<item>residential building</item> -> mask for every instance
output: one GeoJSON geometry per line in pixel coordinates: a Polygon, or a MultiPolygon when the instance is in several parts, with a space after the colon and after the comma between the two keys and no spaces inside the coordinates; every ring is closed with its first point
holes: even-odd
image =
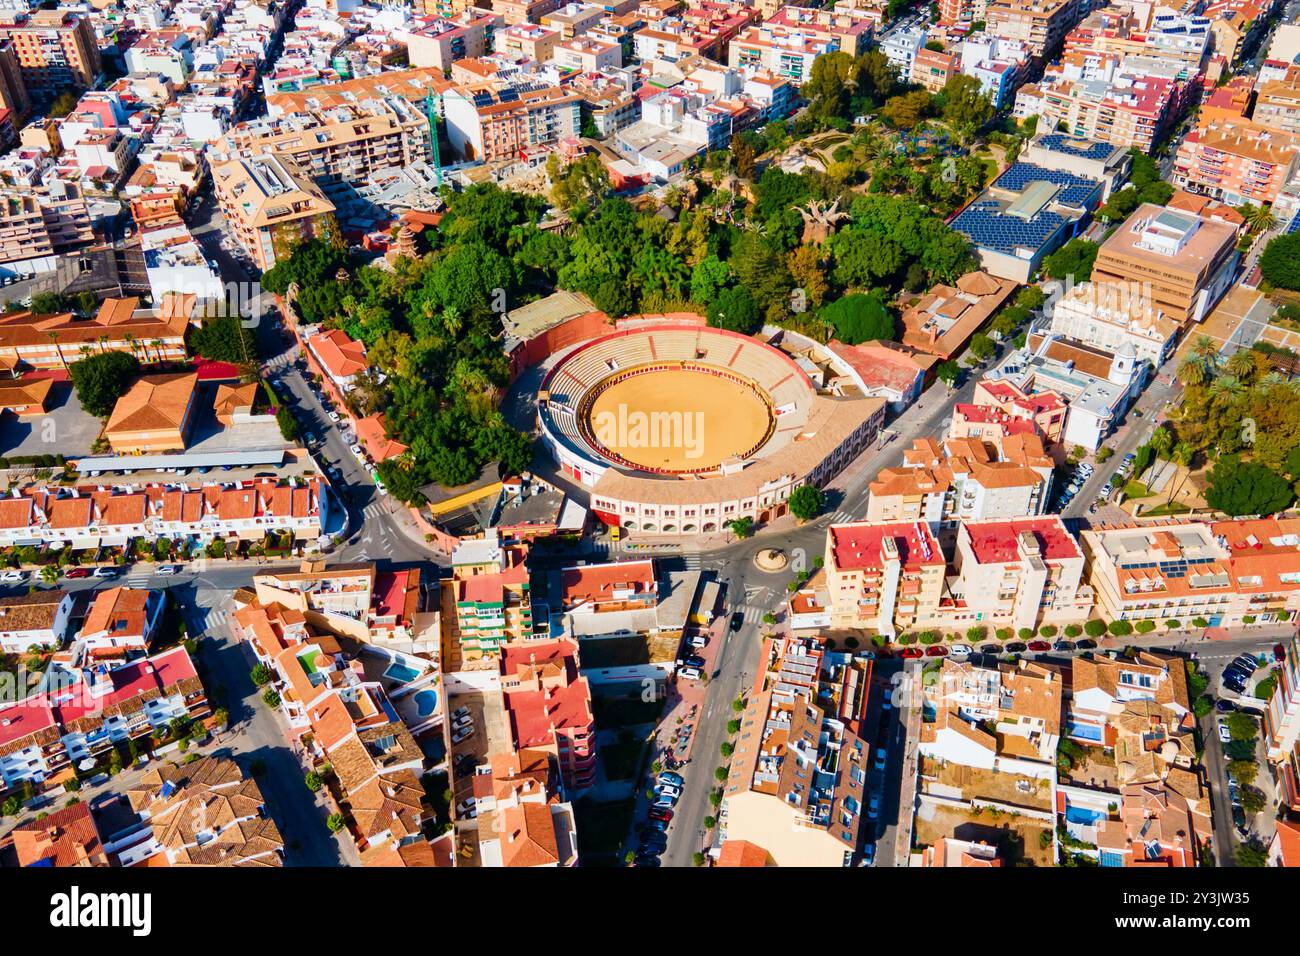
{"type": "Polygon", "coordinates": [[[1153,307],[1142,286],[1087,281],[1069,287],[1061,297],[1049,301],[1050,329],[1061,336],[1110,353],[1117,353],[1126,347],[1132,350],[1137,359],[1158,368],[1170,357],[1182,331],[1180,323],[1173,317],[1153,307]]]}
{"type": "Polygon", "coordinates": [[[171,295],[165,299],[157,310],[139,309],[139,298],[109,298],[104,300],[93,319],[77,319],[70,313],[38,315],[25,310],[0,315],[0,362],[9,367],[62,370],[91,352],[121,351],[134,353],[143,363],[179,361],[187,357],[185,337],[194,303],[194,299],[171,295]]]}
{"type": "Polygon", "coordinates": [[[1187,105],[1191,84],[1177,78],[1181,68],[1176,61],[1163,64],[1164,76],[1159,71],[1163,61],[1133,58],[1123,59],[1114,53],[1085,59],[1079,53],[1065,60],[1065,68],[1049,70],[1039,85],[1022,87],[1016,99],[1016,116],[1040,115],[1040,126],[1050,130],[1062,130],[1072,136],[1093,139],[1149,153],[1163,140],[1179,119],[1187,105]],[[1100,66],[1092,67],[1093,60],[1100,60],[1100,66]]]}
{"type": "Polygon", "coordinates": [[[266,153],[250,158],[237,158],[213,166],[211,172],[217,199],[236,239],[262,271],[270,269],[280,257],[300,241],[332,235],[337,226],[333,214],[336,208],[306,173],[291,158],[266,153]]]}
{"type": "Polygon", "coordinates": [[[433,17],[414,20],[412,26],[396,31],[393,36],[406,44],[410,66],[414,68],[432,67],[447,72],[456,60],[480,57],[492,51],[494,32],[505,23],[524,23],[497,12],[494,7],[492,14],[478,9],[464,11],[451,18],[433,17]]]}
{"type": "Polygon", "coordinates": [[[899,76],[910,78],[916,56],[924,48],[927,38],[927,32],[923,27],[917,26],[892,31],[880,39],[880,50],[897,70],[899,76]]]}
{"type": "Polygon", "coordinates": [[[114,452],[121,454],[140,454],[181,451],[186,447],[194,416],[198,374],[193,371],[140,377],[115,404],[103,432],[114,452]]]}
{"type": "Polygon", "coordinates": [[[937,617],[944,590],[947,563],[937,538],[925,522],[861,522],[832,526],[828,529],[824,566],[833,627],[865,627],[888,637],[937,617]]]}
{"type": "Polygon", "coordinates": [[[31,98],[50,100],[66,89],[86,89],[94,86],[102,71],[98,45],[88,17],[62,9],[40,10],[0,11],[0,40],[10,40],[17,59],[23,84],[31,98]]]}
{"type": "Polygon", "coordinates": [[[115,587],[95,592],[76,641],[77,647],[92,659],[125,658],[145,653],[160,624],[167,605],[166,591],[123,587],[115,587]]]}
{"type": "MultiPolygon", "coordinates": [[[[952,359],[963,352],[973,336],[1007,301],[1017,286],[1011,279],[996,276],[984,271],[965,273],[954,285],[936,284],[902,314],[903,344],[912,350],[933,355],[942,360],[952,359]]],[[[983,228],[983,220],[971,219],[966,227],[975,231],[983,228]]]]}
{"type": "Polygon", "coordinates": [[[465,657],[472,659],[499,652],[507,642],[525,640],[533,636],[534,628],[530,595],[530,577],[527,565],[527,547],[523,545],[502,545],[494,532],[483,538],[462,541],[452,554],[452,580],[447,584],[454,600],[457,637],[465,657]]]}
{"type": "Polygon", "coordinates": [[[558,640],[511,643],[500,649],[500,683],[506,716],[515,750],[541,750],[553,755],[557,761],[565,793],[573,797],[581,796],[593,787],[596,781],[597,738],[589,680],[580,674],[578,642],[563,638],[558,640]]]}
{"type": "Polygon", "coordinates": [[[1300,68],[1289,66],[1283,77],[1262,83],[1257,89],[1252,120],[1256,125],[1281,132],[1300,135],[1300,68]]]}
{"type": "Polygon", "coordinates": [[[1183,331],[1203,320],[1231,284],[1237,259],[1237,228],[1225,222],[1144,203],[1101,244],[1091,276],[1093,284],[1111,283],[1128,287],[1139,285],[1150,300],[1149,308],[1176,321],[1183,331]]]}
{"type": "Polygon", "coordinates": [[[110,862],[88,803],[78,802],[19,824],[12,829],[13,848],[19,867],[108,867],[110,862]]]}
{"type": "Polygon", "coordinates": [[[1289,133],[1241,119],[1236,121],[1204,122],[1185,136],[1177,151],[1172,177],[1175,184],[1233,205],[1273,203],[1300,163],[1300,133],[1289,133]]]}
{"type": "Polygon", "coordinates": [[[33,647],[56,648],[61,646],[68,632],[73,605],[71,593],[60,590],[36,590],[30,594],[0,597],[0,651],[7,654],[23,654],[33,647]]]}
{"type": "Polygon", "coordinates": [[[114,839],[115,853],[123,866],[198,866],[281,867],[286,844],[269,812],[257,781],[245,776],[233,759],[209,756],[177,765],[154,762],[126,792],[126,800],[141,822],[139,828],[128,836],[114,839]]]}
{"type": "Polygon", "coordinates": [[[952,77],[962,72],[962,59],[959,53],[933,50],[923,47],[913,57],[909,78],[912,82],[920,85],[932,93],[940,93],[952,77]]]}
{"type": "Polygon", "coordinates": [[[819,56],[838,50],[838,41],[819,30],[814,31],[782,25],[765,24],[750,27],[732,39],[728,47],[728,66],[748,74],[763,71],[803,84],[809,80],[814,60],[819,56]]]}
{"type": "Polygon", "coordinates": [[[581,132],[581,97],[573,91],[556,86],[518,88],[504,85],[493,85],[472,90],[473,98],[446,97],[444,106],[449,141],[459,157],[490,162],[517,160],[526,150],[552,145],[563,139],[577,137],[581,132]]]}
{"type": "Polygon", "coordinates": [[[1084,7],[1076,0],[987,0],[985,7],[985,28],[988,33],[1009,40],[1017,40],[1026,44],[1033,56],[1044,59],[1050,58],[1062,45],[1067,32],[1077,23],[1084,7]]]}
{"type": "Polygon", "coordinates": [[[948,433],[948,438],[977,438],[1001,449],[1000,454],[1010,454],[1007,444],[1018,446],[1034,435],[1044,447],[1061,441],[1067,405],[1062,396],[1049,390],[1026,391],[1012,382],[985,378],[977,381],[971,404],[959,403],[954,407],[954,418],[948,433]],[[1008,442],[1014,435],[1016,442],[1008,442]]]}
{"type": "Polygon", "coordinates": [[[961,521],[1043,514],[1049,501],[1053,462],[1035,435],[1030,443],[1022,443],[1020,460],[999,459],[997,449],[976,439],[950,439],[941,444],[931,438],[917,439],[905,453],[902,466],[882,469],[871,484],[865,519],[878,522],[925,521],[936,531],[961,521]]]}
{"type": "Polygon", "coordinates": [[[872,688],[872,662],[864,657],[826,651],[815,638],[768,639],[757,679],[747,701],[724,789],[712,854],[723,854],[728,844],[744,843],[763,847],[762,858],[781,866],[850,866],[865,842],[874,842],[874,822],[866,811],[871,744],[865,724],[872,688]]]}
{"type": "Polygon", "coordinates": [[[1277,686],[1264,711],[1261,734],[1273,774],[1280,805],[1291,808],[1300,807],[1300,663],[1295,656],[1300,650],[1300,638],[1293,636],[1281,642],[1286,657],[1276,663],[1277,686]]]}
{"type": "Polygon", "coordinates": [[[490,772],[475,774],[473,778],[480,864],[489,867],[569,867],[578,863],[576,826],[572,804],[564,798],[554,754],[544,749],[524,748],[516,751],[488,754],[490,772]]]}

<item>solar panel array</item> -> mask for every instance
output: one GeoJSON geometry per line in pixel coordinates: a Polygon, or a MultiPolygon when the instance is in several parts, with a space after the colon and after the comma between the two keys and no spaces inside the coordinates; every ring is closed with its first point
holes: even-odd
{"type": "Polygon", "coordinates": [[[1047,149],[1096,161],[1104,160],[1115,147],[1108,143],[1080,139],[1063,133],[1052,133],[1040,138],[1038,144],[1047,149]],[[1087,144],[1081,147],[1080,143],[1087,144]]]}
{"type": "Polygon", "coordinates": [[[1005,214],[1003,204],[987,199],[973,202],[952,222],[952,228],[964,234],[978,247],[1010,255],[1020,246],[1037,250],[1050,242],[1067,224],[1067,220],[1058,214],[1045,209],[1028,220],[1005,214]]]}
{"type": "Polygon", "coordinates": [[[1030,163],[1017,162],[1007,169],[994,183],[993,187],[1018,192],[1022,191],[1033,181],[1046,181],[1061,187],[1053,201],[1076,208],[1085,208],[1100,195],[1101,183],[1095,180],[1062,171],[1043,168],[1030,163]]]}

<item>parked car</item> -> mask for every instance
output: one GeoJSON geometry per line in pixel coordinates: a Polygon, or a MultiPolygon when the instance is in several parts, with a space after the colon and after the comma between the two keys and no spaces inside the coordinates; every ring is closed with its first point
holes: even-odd
{"type": "Polygon", "coordinates": [[[647,817],[652,820],[656,820],[671,821],[673,814],[673,810],[651,807],[647,812],[647,817]]]}
{"type": "Polygon", "coordinates": [[[1215,701],[1215,708],[1218,713],[1231,713],[1237,709],[1234,703],[1230,700],[1220,699],[1215,701]]]}
{"type": "Polygon", "coordinates": [[[341,418],[338,412],[334,411],[328,411],[328,417],[332,423],[336,423],[340,422],[341,418]]]}
{"type": "Polygon", "coordinates": [[[66,571],[64,577],[71,579],[89,578],[92,573],[90,569],[79,567],[75,567],[66,571]]]}
{"type": "Polygon", "coordinates": [[[1225,721],[1218,724],[1218,735],[1222,743],[1226,744],[1232,742],[1232,735],[1225,721]]]}
{"type": "Polygon", "coordinates": [[[1022,653],[1028,649],[1028,645],[1023,642],[1017,641],[1013,641],[1004,645],[1004,650],[1009,653],[1022,653]]]}
{"type": "Polygon", "coordinates": [[[678,668],[677,673],[679,678],[690,680],[699,680],[702,676],[702,672],[698,667],[690,666],[678,668]]]}
{"type": "Polygon", "coordinates": [[[1075,642],[1075,646],[1077,650],[1088,650],[1095,649],[1097,645],[1096,641],[1090,638],[1085,638],[1075,642]]]}
{"type": "Polygon", "coordinates": [[[16,570],[9,570],[0,575],[0,581],[8,583],[15,583],[25,581],[27,577],[27,572],[16,570]]]}
{"type": "Polygon", "coordinates": [[[1283,644],[1279,643],[1274,646],[1273,651],[1273,655],[1275,662],[1284,662],[1286,659],[1286,650],[1283,644]]]}
{"type": "Polygon", "coordinates": [[[156,574],[162,576],[169,576],[179,574],[182,569],[179,565],[162,565],[157,569],[156,574]]]}
{"type": "Polygon", "coordinates": [[[667,785],[681,788],[684,783],[684,779],[680,774],[670,771],[662,771],[657,778],[658,785],[667,785]]]}
{"type": "Polygon", "coordinates": [[[363,450],[359,444],[354,443],[349,446],[350,451],[356,458],[360,459],[363,458],[364,454],[363,450]]]}
{"type": "Polygon", "coordinates": [[[668,822],[660,819],[648,819],[645,825],[640,829],[639,834],[642,840],[646,840],[651,839],[653,834],[666,832],[668,826],[668,822]]]}
{"type": "Polygon", "coordinates": [[[452,745],[459,744],[474,734],[475,730],[472,724],[463,727],[453,733],[451,739],[452,745]]]}
{"type": "Polygon", "coordinates": [[[742,613],[734,613],[731,618],[729,625],[731,632],[737,632],[743,627],[744,619],[742,613]]]}
{"type": "Polygon", "coordinates": [[[98,579],[104,579],[116,577],[118,572],[116,568],[104,567],[96,567],[92,573],[92,576],[98,579]]]}
{"type": "Polygon", "coordinates": [[[887,763],[887,750],[883,747],[878,747],[875,752],[874,767],[877,770],[884,770],[887,763]]]}
{"type": "Polygon", "coordinates": [[[679,664],[686,667],[701,669],[705,666],[706,662],[701,656],[693,654],[680,659],[679,664]]]}
{"type": "Polygon", "coordinates": [[[1035,640],[1028,643],[1027,648],[1029,651],[1038,652],[1049,651],[1052,649],[1052,645],[1048,641],[1042,640],[1035,640]]]}
{"type": "Polygon", "coordinates": [[[1258,662],[1253,655],[1243,654],[1236,657],[1230,666],[1239,667],[1249,675],[1252,675],[1258,669],[1258,662]]]}
{"type": "Polygon", "coordinates": [[[691,637],[688,642],[691,647],[699,649],[708,645],[708,636],[703,634],[696,634],[691,637]]]}
{"type": "Polygon", "coordinates": [[[925,655],[931,657],[941,657],[948,656],[949,652],[948,647],[942,644],[933,644],[926,648],[925,655]]]}
{"type": "Polygon", "coordinates": [[[472,817],[476,816],[476,798],[470,797],[460,802],[457,806],[456,810],[458,816],[465,816],[472,817]]]}
{"type": "Polygon", "coordinates": [[[880,798],[878,794],[872,793],[869,798],[867,810],[867,815],[869,819],[874,820],[878,819],[880,811],[880,798]]]}
{"type": "Polygon", "coordinates": [[[1004,649],[1002,645],[993,643],[983,644],[979,649],[979,653],[986,655],[1000,655],[1004,649]]]}
{"type": "Polygon", "coordinates": [[[909,646],[904,648],[899,652],[899,656],[904,659],[914,659],[924,657],[925,653],[921,648],[913,646],[909,646]]]}
{"type": "Polygon", "coordinates": [[[675,800],[680,799],[682,790],[678,787],[670,784],[661,784],[656,787],[654,792],[660,797],[675,800]]]}
{"type": "Polygon", "coordinates": [[[965,644],[956,644],[949,647],[949,652],[952,657],[963,660],[969,657],[975,651],[972,647],[965,644]]]}
{"type": "Polygon", "coordinates": [[[866,867],[874,866],[876,845],[873,842],[864,844],[859,866],[866,867]]]}
{"type": "Polygon", "coordinates": [[[636,867],[644,867],[655,868],[663,866],[661,860],[656,856],[649,854],[641,854],[634,857],[633,865],[636,867]]]}
{"type": "Polygon", "coordinates": [[[1053,648],[1058,651],[1075,651],[1077,646],[1073,641],[1062,639],[1054,643],[1053,648]]]}
{"type": "Polygon", "coordinates": [[[470,716],[471,712],[470,707],[466,705],[458,708],[452,712],[451,717],[453,721],[470,716]]]}

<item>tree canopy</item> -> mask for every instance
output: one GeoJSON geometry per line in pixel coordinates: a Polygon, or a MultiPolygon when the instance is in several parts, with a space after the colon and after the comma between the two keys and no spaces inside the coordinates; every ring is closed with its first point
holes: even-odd
{"type": "Polygon", "coordinates": [[[91,415],[104,417],[110,414],[117,400],[127,391],[140,373],[140,362],[135,356],[127,352],[111,351],[89,356],[69,365],[69,373],[82,408],[91,415]]]}
{"type": "Polygon", "coordinates": [[[821,318],[830,324],[834,331],[835,337],[849,345],[876,340],[896,340],[896,319],[878,291],[847,295],[824,307],[821,312],[821,318]]]}
{"type": "Polygon", "coordinates": [[[1288,507],[1294,499],[1292,487],[1284,478],[1265,466],[1252,461],[1243,461],[1235,456],[1228,455],[1219,460],[1209,473],[1206,500],[1211,507],[1232,516],[1273,514],[1288,507]]]}
{"type": "Polygon", "coordinates": [[[1275,237],[1268,243],[1259,259],[1259,266],[1262,276],[1269,284],[1278,288],[1293,290],[1300,290],[1300,233],[1292,233],[1275,237]]]}

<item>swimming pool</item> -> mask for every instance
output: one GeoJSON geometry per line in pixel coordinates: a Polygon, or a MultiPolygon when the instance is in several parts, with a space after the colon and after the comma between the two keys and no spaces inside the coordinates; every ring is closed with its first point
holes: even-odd
{"type": "Polygon", "coordinates": [[[416,693],[412,698],[417,708],[418,716],[423,717],[430,716],[436,710],[438,699],[437,691],[432,690],[423,690],[416,693]]]}
{"type": "Polygon", "coordinates": [[[396,661],[385,670],[385,676],[400,683],[408,683],[418,677],[423,672],[398,661],[396,661]]]}
{"type": "Polygon", "coordinates": [[[1093,826],[1105,819],[1108,815],[1104,811],[1092,810],[1074,805],[1067,805],[1065,814],[1067,822],[1082,825],[1093,826]]]}

